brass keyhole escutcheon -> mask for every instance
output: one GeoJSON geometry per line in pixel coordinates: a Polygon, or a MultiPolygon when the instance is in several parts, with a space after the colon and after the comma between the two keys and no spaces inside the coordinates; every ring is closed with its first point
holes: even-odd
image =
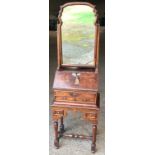
{"type": "Polygon", "coordinates": [[[72,76],[76,77],[75,78],[75,82],[74,83],[75,85],[79,85],[80,81],[80,77],[79,79],[80,75],[80,73],[72,73],[72,76]]]}

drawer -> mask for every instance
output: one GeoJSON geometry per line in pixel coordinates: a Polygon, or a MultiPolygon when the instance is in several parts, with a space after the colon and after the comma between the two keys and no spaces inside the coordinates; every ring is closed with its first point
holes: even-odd
{"type": "Polygon", "coordinates": [[[75,92],[71,91],[54,91],[54,99],[55,101],[66,102],[71,102],[86,103],[90,103],[95,104],[96,102],[96,95],[97,97],[96,93],[89,92],[79,91],[73,91],[75,92]]]}

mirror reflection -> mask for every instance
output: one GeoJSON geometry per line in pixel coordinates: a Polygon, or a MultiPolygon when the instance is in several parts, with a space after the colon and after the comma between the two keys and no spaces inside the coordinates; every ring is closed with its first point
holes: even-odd
{"type": "Polygon", "coordinates": [[[95,16],[92,8],[86,5],[74,5],[66,7],[65,7],[62,14],[62,23],[63,21],[62,28],[62,50],[63,64],[76,65],[94,65],[94,55],[95,35],[95,26],[94,24],[95,20],[95,16]]]}

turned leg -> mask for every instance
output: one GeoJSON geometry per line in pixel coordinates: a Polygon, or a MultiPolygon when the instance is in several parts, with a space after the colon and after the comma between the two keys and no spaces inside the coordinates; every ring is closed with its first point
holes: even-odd
{"type": "Polygon", "coordinates": [[[60,120],[60,132],[63,133],[64,131],[64,130],[63,117],[63,115],[60,120]]]}
{"type": "Polygon", "coordinates": [[[92,153],[95,153],[96,149],[96,137],[97,129],[97,125],[93,125],[92,128],[92,140],[91,149],[92,153]]]}
{"type": "Polygon", "coordinates": [[[57,149],[59,148],[59,143],[58,130],[58,121],[55,121],[54,124],[55,137],[54,144],[57,149]]]}

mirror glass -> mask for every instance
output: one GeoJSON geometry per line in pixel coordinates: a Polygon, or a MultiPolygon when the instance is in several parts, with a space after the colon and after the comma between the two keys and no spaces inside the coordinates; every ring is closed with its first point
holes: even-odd
{"type": "Polygon", "coordinates": [[[90,6],[84,5],[71,5],[73,6],[68,6],[63,9],[62,18],[61,16],[62,22],[62,27],[61,31],[62,35],[62,56],[63,64],[85,66],[94,66],[95,62],[94,61],[94,55],[95,35],[95,20],[96,18],[92,8],[90,6]]]}

